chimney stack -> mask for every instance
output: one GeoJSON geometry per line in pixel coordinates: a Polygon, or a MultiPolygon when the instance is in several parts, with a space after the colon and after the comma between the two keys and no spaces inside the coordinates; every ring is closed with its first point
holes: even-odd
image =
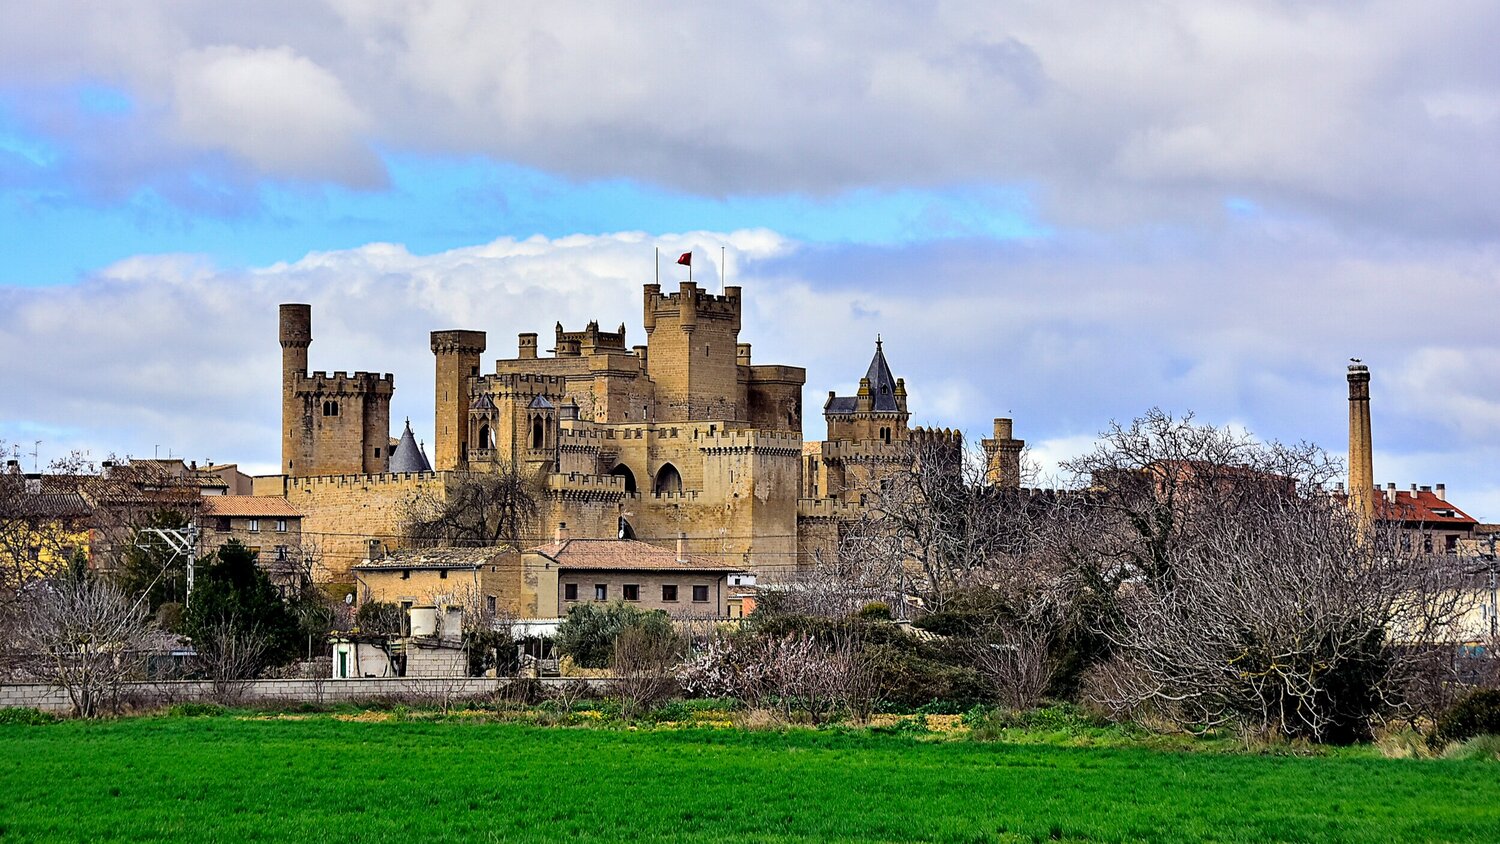
{"type": "Polygon", "coordinates": [[[1446,487],[1444,483],[1435,484],[1434,494],[1435,492],[1436,497],[1446,502],[1446,487]]]}
{"type": "Polygon", "coordinates": [[[1388,482],[1385,492],[1385,496],[1388,503],[1395,504],[1398,495],[1396,482],[1388,482]]]}
{"type": "Polygon", "coordinates": [[[687,543],[685,532],[678,531],[677,540],[677,561],[683,563],[687,562],[687,553],[686,549],[687,543]]]}
{"type": "Polygon", "coordinates": [[[1375,515],[1373,469],[1369,390],[1370,374],[1367,366],[1357,362],[1348,366],[1349,414],[1348,470],[1349,504],[1365,531],[1373,525],[1375,515]]]}
{"type": "Polygon", "coordinates": [[[560,543],[569,540],[569,531],[566,522],[558,522],[555,532],[555,542],[560,543]]]}

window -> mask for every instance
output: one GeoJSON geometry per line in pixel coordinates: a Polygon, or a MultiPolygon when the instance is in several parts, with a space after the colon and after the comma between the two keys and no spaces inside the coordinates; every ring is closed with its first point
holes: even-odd
{"type": "Polygon", "coordinates": [[[401,579],[406,580],[410,578],[410,569],[403,569],[401,573],[401,579]]]}
{"type": "Polygon", "coordinates": [[[486,610],[491,614],[495,614],[497,611],[497,596],[493,595],[488,595],[486,598],[486,610]]]}
{"type": "Polygon", "coordinates": [[[880,439],[886,444],[890,444],[892,437],[890,427],[882,427],[880,430],[880,439]]]}
{"type": "Polygon", "coordinates": [[[594,584],[594,600],[599,601],[608,601],[608,588],[606,584],[594,584]]]}
{"type": "Polygon", "coordinates": [[[276,531],[279,532],[283,532],[283,533],[287,531],[287,521],[284,519],[278,519],[276,522],[276,531]]]}
{"type": "Polygon", "coordinates": [[[663,602],[678,602],[678,587],[675,585],[662,585],[661,590],[663,602]]]}
{"type": "Polygon", "coordinates": [[[1457,535],[1447,535],[1445,538],[1445,549],[1448,554],[1456,554],[1458,537],[1457,535]]]}
{"type": "Polygon", "coordinates": [[[218,517],[216,520],[216,529],[222,531],[230,530],[231,526],[231,522],[229,517],[218,517]]]}
{"type": "Polygon", "coordinates": [[[251,532],[259,532],[260,528],[258,519],[250,519],[248,525],[248,530],[251,532]]]}
{"type": "Polygon", "coordinates": [[[532,449],[540,449],[544,447],[545,439],[543,420],[541,416],[533,418],[532,431],[532,449]]]}
{"type": "Polygon", "coordinates": [[[706,585],[694,585],[692,588],[692,598],[694,602],[707,602],[709,599],[709,587],[706,585]]]}
{"type": "Polygon", "coordinates": [[[378,447],[374,447],[374,457],[378,459],[381,455],[381,449],[378,447]]]}
{"type": "Polygon", "coordinates": [[[1433,542],[1431,534],[1425,534],[1423,540],[1423,553],[1431,554],[1433,550],[1433,542]]]}
{"type": "Polygon", "coordinates": [[[442,569],[439,573],[440,579],[447,579],[448,575],[448,569],[442,569]]]}
{"type": "Polygon", "coordinates": [[[339,414],[339,406],[337,401],[324,401],[322,405],[322,415],[325,417],[337,417],[339,414]]]}
{"type": "Polygon", "coordinates": [[[564,585],[564,599],[570,601],[576,601],[578,594],[578,585],[575,583],[569,583],[564,585]]]}
{"type": "Polygon", "coordinates": [[[623,598],[627,601],[640,601],[640,587],[636,584],[627,584],[623,586],[623,598]]]}

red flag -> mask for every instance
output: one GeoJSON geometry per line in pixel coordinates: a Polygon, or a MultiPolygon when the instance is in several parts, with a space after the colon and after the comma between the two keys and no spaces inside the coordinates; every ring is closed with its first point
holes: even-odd
{"type": "Polygon", "coordinates": [[[682,254],[676,262],[677,264],[691,267],[692,263],[692,254],[690,250],[689,252],[682,253],[682,254]]]}

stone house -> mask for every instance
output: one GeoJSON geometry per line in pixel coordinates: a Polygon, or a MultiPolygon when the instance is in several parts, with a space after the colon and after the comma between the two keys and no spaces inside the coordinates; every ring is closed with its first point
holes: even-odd
{"type": "Polygon", "coordinates": [[[299,588],[311,572],[315,551],[309,543],[304,543],[302,527],[303,514],[283,498],[275,496],[213,495],[203,496],[197,515],[200,555],[211,553],[232,540],[237,540],[257,555],[257,562],[277,587],[284,590],[299,588]]]}
{"type": "Polygon", "coordinates": [[[518,555],[509,547],[410,549],[385,550],[379,540],[371,540],[367,558],[352,568],[359,604],[375,601],[396,604],[407,610],[422,606],[454,606],[492,616],[498,613],[511,612],[518,595],[519,567],[518,555]]]}
{"type": "Polygon", "coordinates": [[[573,539],[560,537],[556,542],[526,550],[522,555],[523,580],[521,613],[524,618],[564,617],[570,607],[583,603],[621,601],[645,610],[662,610],[675,619],[729,618],[730,587],[728,577],[741,571],[741,567],[704,556],[686,553],[685,541],[674,551],[636,540],[622,539],[573,539]]]}

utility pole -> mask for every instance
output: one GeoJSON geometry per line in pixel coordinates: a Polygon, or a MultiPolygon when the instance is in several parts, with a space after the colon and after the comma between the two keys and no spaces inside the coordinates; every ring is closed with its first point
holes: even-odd
{"type": "MultiPolygon", "coordinates": [[[[187,556],[185,606],[190,605],[194,584],[194,565],[198,530],[196,524],[190,524],[183,528],[142,528],[140,533],[157,537],[172,551],[172,555],[164,566],[158,578],[181,556],[187,556]]],[[[151,550],[149,543],[137,540],[137,547],[147,551],[151,550]]]]}

